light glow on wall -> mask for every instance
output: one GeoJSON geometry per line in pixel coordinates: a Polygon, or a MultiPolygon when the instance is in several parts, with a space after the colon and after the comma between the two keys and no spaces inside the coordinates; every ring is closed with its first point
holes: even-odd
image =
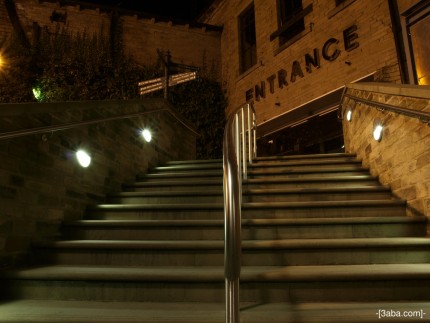
{"type": "Polygon", "coordinates": [[[87,152],[83,150],[78,150],[76,153],[76,157],[78,162],[82,167],[87,168],[91,163],[91,158],[87,152]]]}
{"type": "Polygon", "coordinates": [[[152,136],[151,132],[147,129],[143,129],[141,133],[142,135],[142,136],[146,142],[150,142],[152,140],[152,136]]]}
{"type": "Polygon", "coordinates": [[[383,126],[379,124],[377,124],[374,129],[373,133],[373,137],[376,141],[380,141],[382,137],[383,130],[383,126]]]}

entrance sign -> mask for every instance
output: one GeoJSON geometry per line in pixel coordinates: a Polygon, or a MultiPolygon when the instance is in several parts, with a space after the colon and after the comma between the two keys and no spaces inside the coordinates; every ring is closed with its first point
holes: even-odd
{"type": "Polygon", "coordinates": [[[164,53],[158,49],[157,50],[160,60],[164,66],[164,77],[161,77],[150,80],[144,81],[138,83],[140,96],[152,92],[159,90],[164,89],[164,98],[167,99],[168,97],[168,88],[175,85],[185,82],[193,80],[197,78],[197,72],[199,69],[198,67],[181,64],[171,62],[171,56],[169,51],[164,53]],[[171,75],[171,71],[180,69],[191,71],[173,75],[171,75]]]}
{"type": "MultiPolygon", "coordinates": [[[[277,86],[280,90],[291,83],[293,83],[299,78],[305,77],[304,69],[308,74],[312,73],[313,68],[318,69],[321,65],[320,49],[314,47],[312,53],[306,53],[304,59],[305,65],[305,69],[302,68],[302,63],[298,60],[294,60],[289,71],[281,69],[245,92],[245,98],[247,102],[254,99],[258,101],[262,98],[266,98],[266,87],[268,88],[270,93],[273,94],[277,86]]],[[[331,62],[336,60],[339,56],[341,52],[338,45],[341,41],[331,36],[323,45],[321,51],[322,58],[326,61],[331,62]]],[[[356,41],[358,38],[357,29],[357,25],[353,25],[342,32],[343,40],[343,47],[345,51],[349,52],[359,47],[359,43],[356,41]]]]}
{"type": "MultiPolygon", "coordinates": [[[[155,79],[144,81],[138,83],[140,96],[142,95],[156,91],[164,88],[166,83],[166,77],[161,77],[155,79]]],[[[194,72],[189,72],[177,74],[169,76],[168,86],[172,86],[189,81],[197,79],[197,71],[192,71],[194,72]]]]}

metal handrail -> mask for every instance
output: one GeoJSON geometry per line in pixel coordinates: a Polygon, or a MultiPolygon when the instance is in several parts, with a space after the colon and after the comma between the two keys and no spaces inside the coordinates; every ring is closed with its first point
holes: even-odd
{"type": "MultiPolygon", "coordinates": [[[[377,102],[366,99],[361,98],[345,93],[343,93],[341,100],[343,103],[344,97],[366,105],[372,106],[380,110],[392,112],[410,117],[418,119],[421,121],[427,123],[430,127],[430,113],[426,112],[409,109],[400,107],[385,103],[377,102]]],[[[341,104],[342,113],[341,113],[340,117],[343,118],[343,105],[341,104]]]]}
{"type": "Polygon", "coordinates": [[[239,294],[239,284],[241,268],[241,215],[242,193],[242,179],[247,179],[247,163],[251,164],[256,155],[256,117],[254,107],[250,104],[246,104],[238,109],[228,118],[224,134],[223,149],[223,169],[224,205],[225,227],[225,240],[224,267],[226,299],[226,312],[225,321],[228,323],[240,323],[239,294]]]}
{"type": "Polygon", "coordinates": [[[114,116],[99,118],[92,120],[81,121],[75,122],[69,122],[62,124],[30,128],[6,132],[0,132],[0,140],[5,140],[12,139],[29,135],[38,134],[49,132],[60,131],[91,125],[106,122],[120,120],[125,119],[129,119],[146,115],[154,113],[162,112],[166,112],[172,115],[176,120],[193,133],[198,134],[192,127],[182,120],[178,113],[169,107],[153,109],[146,111],[142,111],[134,113],[123,114],[114,116]]]}

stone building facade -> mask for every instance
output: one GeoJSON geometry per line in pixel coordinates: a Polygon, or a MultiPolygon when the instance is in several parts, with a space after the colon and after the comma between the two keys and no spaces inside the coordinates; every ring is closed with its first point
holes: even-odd
{"type": "Polygon", "coordinates": [[[119,28],[121,39],[125,52],[133,57],[140,64],[146,66],[155,64],[158,58],[157,49],[164,52],[169,50],[173,60],[177,63],[194,66],[202,68],[216,78],[220,63],[220,34],[221,28],[200,23],[186,23],[127,10],[75,1],[64,3],[60,1],[15,0],[2,0],[0,4],[0,39],[4,38],[21,27],[30,42],[41,28],[46,29],[49,33],[54,33],[61,29],[65,29],[71,33],[103,34],[108,37],[112,37],[112,28],[119,28]]]}
{"type": "MultiPolygon", "coordinates": [[[[229,100],[228,114],[247,101],[253,101],[256,110],[260,137],[268,136],[262,151],[269,149],[270,153],[285,153],[294,152],[295,143],[285,143],[289,148],[267,149],[267,143],[281,142],[293,132],[290,137],[305,137],[305,133],[324,124],[332,124],[333,133],[323,140],[326,144],[335,137],[342,137],[341,125],[335,125],[335,111],[330,115],[330,111],[337,109],[343,88],[346,84],[362,80],[398,83],[415,83],[408,79],[408,56],[404,53],[407,46],[404,37],[407,32],[404,28],[405,13],[412,7],[429,1],[407,0],[403,1],[345,0],[301,0],[295,1],[273,0],[242,0],[238,1],[216,0],[203,18],[204,23],[224,26],[221,38],[221,78],[229,100]]],[[[322,129],[313,134],[306,144],[313,149],[300,148],[299,152],[322,152],[333,151],[333,146],[322,147],[323,143],[315,139],[330,130],[322,129]]],[[[336,145],[339,149],[342,144],[340,140],[336,145]]]]}

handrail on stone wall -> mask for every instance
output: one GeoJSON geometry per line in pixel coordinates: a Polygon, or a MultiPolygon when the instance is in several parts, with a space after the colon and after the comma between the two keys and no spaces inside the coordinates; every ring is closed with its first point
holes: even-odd
{"type": "MultiPolygon", "coordinates": [[[[167,112],[186,128],[196,135],[199,135],[191,125],[184,121],[182,117],[166,102],[164,102],[163,107],[150,109],[133,113],[124,113],[113,116],[98,118],[92,120],[88,120],[72,122],[67,122],[62,124],[52,125],[22,129],[6,132],[0,132],[0,140],[5,140],[12,139],[29,135],[38,134],[49,132],[60,131],[96,124],[106,122],[125,119],[129,119],[160,112],[167,112]]],[[[33,111],[34,114],[40,111],[33,111]]],[[[56,103],[51,103],[51,105],[58,104],[56,103]]],[[[73,102],[68,103],[73,105],[73,102]]],[[[76,103],[80,105],[80,102],[76,103]]]]}
{"type": "Polygon", "coordinates": [[[402,115],[417,119],[425,123],[430,127],[430,113],[421,111],[418,111],[410,109],[397,106],[390,104],[378,102],[367,99],[362,98],[346,93],[347,86],[342,96],[340,101],[341,103],[339,112],[339,118],[343,120],[344,112],[349,107],[344,107],[344,103],[345,98],[355,101],[353,102],[364,104],[375,108],[382,111],[387,111],[396,113],[402,115]]]}
{"type": "Polygon", "coordinates": [[[225,232],[225,250],[224,254],[226,303],[226,314],[225,319],[226,323],[240,323],[239,295],[239,283],[241,267],[241,213],[242,191],[242,179],[247,179],[247,163],[251,164],[256,155],[256,117],[254,107],[250,104],[246,104],[234,112],[228,119],[224,134],[223,151],[223,176],[224,198],[225,232]]]}

